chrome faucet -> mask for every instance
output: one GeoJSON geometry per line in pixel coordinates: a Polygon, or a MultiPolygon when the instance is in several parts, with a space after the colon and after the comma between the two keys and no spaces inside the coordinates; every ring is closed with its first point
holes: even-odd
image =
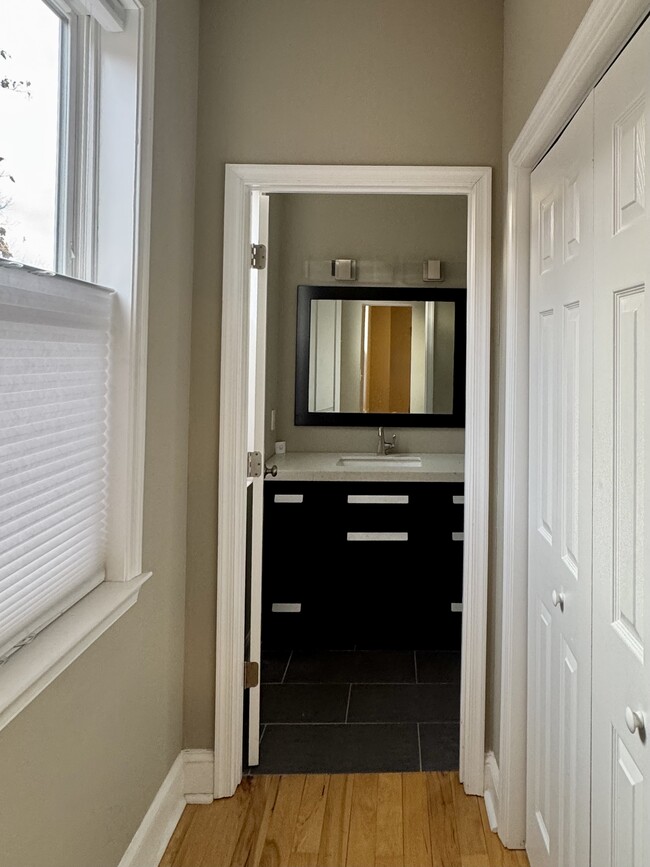
{"type": "Polygon", "coordinates": [[[378,429],[378,436],[377,455],[387,455],[395,449],[396,443],[396,434],[393,434],[391,442],[385,440],[384,435],[384,429],[381,425],[378,429]]]}

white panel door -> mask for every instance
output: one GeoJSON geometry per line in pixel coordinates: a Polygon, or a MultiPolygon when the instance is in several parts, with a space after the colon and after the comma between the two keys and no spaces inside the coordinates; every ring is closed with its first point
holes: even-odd
{"type": "Polygon", "coordinates": [[[650,771],[650,748],[642,722],[650,723],[650,672],[647,654],[650,594],[648,590],[648,528],[644,520],[650,492],[644,472],[644,451],[650,405],[645,392],[650,383],[648,334],[650,313],[646,289],[650,275],[650,232],[646,186],[648,110],[650,95],[650,26],[646,23],[595,89],[595,193],[594,382],[594,623],[592,849],[594,867],[646,867],[650,862],[650,801],[647,790],[650,771]]]}
{"type": "MultiPolygon", "coordinates": [[[[250,269],[248,309],[249,313],[249,353],[247,403],[248,411],[248,451],[261,453],[265,458],[265,411],[267,270],[250,269]]],[[[247,562],[245,616],[245,660],[261,665],[262,560],[264,473],[259,477],[247,479],[247,562]]],[[[246,691],[244,760],[251,766],[259,764],[260,718],[261,683],[246,691]]],[[[251,199],[251,216],[250,233],[251,243],[268,246],[269,228],[269,195],[253,192],[251,199]]]]}
{"type": "Polygon", "coordinates": [[[589,860],[591,653],[591,484],[593,199],[593,96],[589,97],[548,155],[532,174],[530,368],[529,650],[527,849],[532,867],[587,867],[589,860]]]}

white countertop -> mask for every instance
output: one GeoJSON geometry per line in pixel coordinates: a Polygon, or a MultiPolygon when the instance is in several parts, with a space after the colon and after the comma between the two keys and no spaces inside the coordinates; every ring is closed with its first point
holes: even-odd
{"type": "Polygon", "coordinates": [[[282,455],[273,455],[266,460],[266,466],[276,465],[278,469],[277,477],[267,476],[266,481],[414,481],[464,482],[464,454],[434,454],[418,453],[421,458],[421,466],[392,466],[388,463],[371,464],[366,468],[343,466],[338,463],[343,453],[322,453],[295,452],[282,455]]]}

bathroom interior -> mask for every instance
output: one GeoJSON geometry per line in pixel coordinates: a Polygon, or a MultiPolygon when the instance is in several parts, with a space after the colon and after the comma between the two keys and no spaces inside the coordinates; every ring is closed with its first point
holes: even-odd
{"type": "Polygon", "coordinates": [[[273,194],[269,198],[265,416],[265,467],[262,575],[260,733],[259,764],[249,765],[248,773],[338,773],[458,769],[462,609],[467,199],[462,196],[273,194]]]}

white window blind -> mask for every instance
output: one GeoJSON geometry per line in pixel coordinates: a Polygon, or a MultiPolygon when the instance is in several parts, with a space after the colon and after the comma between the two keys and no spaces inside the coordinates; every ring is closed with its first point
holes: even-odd
{"type": "Polygon", "coordinates": [[[0,664],[36,634],[105,578],[107,516],[110,348],[112,292],[67,278],[42,276],[0,268],[0,664]]]}

